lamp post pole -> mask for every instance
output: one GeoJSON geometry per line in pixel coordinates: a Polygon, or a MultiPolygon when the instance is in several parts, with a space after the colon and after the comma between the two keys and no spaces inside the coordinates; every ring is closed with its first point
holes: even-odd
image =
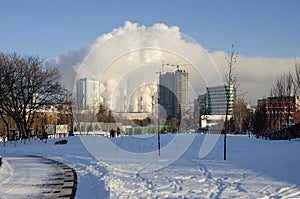
{"type": "MultiPolygon", "coordinates": [[[[157,110],[158,114],[157,115],[158,117],[158,153],[160,157],[160,115],[159,111],[160,113],[159,100],[159,91],[158,93],[158,97],[157,98],[158,104],[157,108],[158,112],[157,110]]],[[[159,83],[158,85],[158,92],[159,90],[159,83]]]]}
{"type": "Polygon", "coordinates": [[[157,86],[157,114],[158,124],[157,122],[158,126],[157,128],[158,142],[158,154],[160,157],[160,120],[159,122],[160,118],[160,78],[161,72],[159,72],[155,73],[159,75],[157,86]]]}

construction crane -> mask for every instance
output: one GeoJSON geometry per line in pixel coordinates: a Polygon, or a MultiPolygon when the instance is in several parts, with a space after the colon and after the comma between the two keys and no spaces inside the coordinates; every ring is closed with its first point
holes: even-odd
{"type": "Polygon", "coordinates": [[[164,68],[165,64],[163,60],[162,65],[161,75],[162,74],[164,74],[164,68]]]}
{"type": "Polygon", "coordinates": [[[177,64],[164,63],[163,61],[162,67],[162,71],[163,73],[163,68],[165,65],[169,66],[173,66],[177,67],[178,70],[180,66],[189,66],[193,64],[179,64],[177,61],[177,64]]]}

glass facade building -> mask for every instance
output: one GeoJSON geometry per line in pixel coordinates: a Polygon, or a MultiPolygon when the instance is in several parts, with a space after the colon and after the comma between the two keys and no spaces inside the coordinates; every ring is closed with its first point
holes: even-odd
{"type": "Polygon", "coordinates": [[[232,115],[233,111],[233,105],[236,97],[236,93],[235,89],[233,85],[227,86],[228,85],[225,85],[221,86],[207,87],[207,113],[210,115],[225,115],[226,113],[227,99],[229,103],[228,112],[229,115],[232,115]]]}
{"type": "Polygon", "coordinates": [[[197,121],[199,120],[199,124],[200,128],[205,128],[211,133],[220,133],[224,125],[226,114],[227,101],[229,102],[228,111],[228,119],[232,118],[233,111],[233,107],[236,96],[236,91],[233,85],[230,86],[224,85],[220,86],[206,87],[206,93],[203,95],[199,95],[198,99],[195,102],[195,114],[197,121]]]}

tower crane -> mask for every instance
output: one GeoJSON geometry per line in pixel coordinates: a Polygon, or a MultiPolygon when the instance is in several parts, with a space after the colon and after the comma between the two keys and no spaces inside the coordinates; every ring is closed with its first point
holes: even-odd
{"type": "Polygon", "coordinates": [[[185,66],[192,66],[192,64],[180,64],[177,62],[176,64],[166,63],[163,61],[161,67],[162,65],[161,71],[155,73],[158,74],[164,74],[164,68],[165,66],[169,66],[176,67],[178,69],[180,68],[178,67],[185,66]]]}
{"type": "Polygon", "coordinates": [[[164,63],[163,61],[162,67],[162,71],[163,70],[164,65],[177,67],[178,70],[180,66],[189,66],[193,64],[180,64],[177,62],[176,64],[164,63]]]}

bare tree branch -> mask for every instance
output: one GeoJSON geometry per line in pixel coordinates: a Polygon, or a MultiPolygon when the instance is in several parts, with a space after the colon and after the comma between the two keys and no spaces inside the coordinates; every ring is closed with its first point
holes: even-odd
{"type": "Polygon", "coordinates": [[[44,67],[43,60],[36,56],[21,56],[14,53],[9,54],[0,53],[0,102],[0,108],[3,113],[11,117],[15,122],[19,130],[24,136],[28,136],[28,133],[31,128],[36,111],[47,105],[53,105],[62,102],[64,93],[62,87],[58,82],[59,78],[59,72],[57,69],[44,67]]]}
{"type": "Polygon", "coordinates": [[[235,86],[237,81],[237,74],[235,74],[235,68],[234,66],[237,61],[238,57],[238,53],[235,51],[234,46],[235,45],[232,45],[227,57],[225,58],[227,63],[227,65],[224,71],[224,73],[227,85],[226,94],[226,101],[227,99],[226,108],[225,122],[224,141],[224,160],[226,160],[226,155],[227,157],[226,150],[226,140],[227,134],[229,130],[229,124],[228,119],[230,102],[231,92],[231,85],[235,86]]]}

